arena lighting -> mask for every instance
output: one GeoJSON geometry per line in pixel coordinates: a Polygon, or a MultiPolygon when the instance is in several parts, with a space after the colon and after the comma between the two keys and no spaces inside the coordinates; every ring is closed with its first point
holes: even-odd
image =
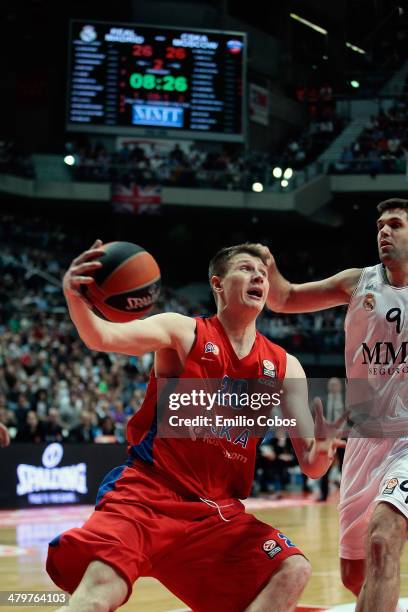
{"type": "Polygon", "coordinates": [[[263,191],[263,184],[259,182],[254,182],[252,185],[252,190],[259,193],[263,191]]]}
{"type": "Polygon", "coordinates": [[[356,89],[360,87],[360,85],[359,81],[355,80],[351,80],[350,83],[351,87],[356,88],[356,89]]]}
{"type": "Polygon", "coordinates": [[[283,177],[288,180],[292,178],[293,174],[293,172],[292,168],[288,167],[284,172],[283,177]]]}
{"type": "Polygon", "coordinates": [[[284,179],[281,181],[281,185],[284,189],[285,188],[289,185],[288,180],[284,179]]]}
{"type": "Polygon", "coordinates": [[[273,176],[278,179],[281,178],[283,172],[281,168],[279,167],[275,167],[272,172],[273,176]]]}
{"type": "Polygon", "coordinates": [[[345,43],[347,47],[356,52],[362,54],[366,54],[366,51],[363,49],[359,47],[348,42],[345,43]]]}
{"type": "MultiPolygon", "coordinates": [[[[290,13],[290,17],[295,20],[312,29],[322,34],[323,35],[327,36],[328,31],[320,26],[294,13],[290,13]]],[[[352,50],[358,53],[362,54],[366,54],[365,50],[349,42],[345,42],[346,46],[352,50]]]]}
{"type": "Polygon", "coordinates": [[[64,158],[64,163],[70,166],[76,165],[75,164],[75,157],[72,155],[66,155],[64,158]]]}
{"type": "Polygon", "coordinates": [[[290,13],[290,17],[295,20],[320,33],[324,35],[328,35],[328,31],[314,23],[307,20],[294,13],[290,13]]]}

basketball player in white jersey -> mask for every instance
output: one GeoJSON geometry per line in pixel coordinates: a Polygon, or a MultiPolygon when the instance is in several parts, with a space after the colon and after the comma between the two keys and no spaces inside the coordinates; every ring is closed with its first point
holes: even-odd
{"type": "Polygon", "coordinates": [[[274,311],[287,313],[308,312],[349,304],[345,322],[346,341],[345,346],[346,371],[350,386],[358,393],[359,386],[363,385],[363,392],[375,399],[370,406],[373,416],[379,417],[365,433],[354,430],[354,437],[349,437],[344,460],[340,496],[340,544],[341,572],[344,585],[357,596],[356,612],[399,611],[398,601],[400,586],[400,557],[407,537],[408,517],[408,376],[408,320],[405,315],[408,308],[408,200],[393,198],[380,203],[377,208],[379,213],[377,242],[381,264],[363,269],[347,269],[327,279],[303,284],[293,284],[283,278],[267,248],[270,288],[267,305],[274,311]]]}

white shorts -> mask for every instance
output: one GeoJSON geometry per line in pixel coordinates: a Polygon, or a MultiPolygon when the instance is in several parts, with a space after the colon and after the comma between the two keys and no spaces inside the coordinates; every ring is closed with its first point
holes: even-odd
{"type": "Polygon", "coordinates": [[[340,525],[340,557],[346,559],[365,559],[366,555],[365,545],[368,525],[373,511],[377,502],[387,502],[395,506],[408,520],[408,439],[383,439],[349,438],[346,449],[344,460],[340,491],[339,515],[340,525]]]}

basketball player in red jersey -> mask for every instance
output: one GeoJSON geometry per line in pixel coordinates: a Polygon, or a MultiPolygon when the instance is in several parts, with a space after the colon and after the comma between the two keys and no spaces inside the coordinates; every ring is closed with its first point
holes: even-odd
{"type": "MultiPolygon", "coordinates": [[[[143,405],[127,424],[128,461],[110,472],[100,487],[95,511],[83,527],[67,531],[50,543],[47,570],[57,586],[73,594],[68,609],[80,612],[114,610],[130,598],[133,583],[140,576],[154,576],[195,611],[258,612],[272,609],[276,612],[292,612],[311,574],[310,564],[286,535],[248,514],[239,500],[248,496],[252,484],[257,440],[239,427],[214,429],[211,437],[170,439],[157,436],[156,395],[158,378],[243,380],[261,378],[267,367],[283,384],[287,413],[313,430],[305,389],[305,375],[298,361],[256,331],[256,319],[264,307],[269,288],[267,269],[260,247],[248,244],[223,249],[210,262],[210,280],[217,304],[217,315],[206,319],[166,313],[123,324],[107,322],[95,316],[81,298],[80,285],[93,282],[91,274],[101,263],[96,260],[102,253],[99,240],[91,248],[74,260],[64,278],[64,289],[71,317],[82,339],[90,349],[136,355],[155,351],[155,362],[143,405]]],[[[302,470],[313,478],[320,477],[330,466],[336,448],[344,443],[333,435],[336,427],[327,425],[332,435],[330,439],[296,437],[293,442],[302,470]]]]}

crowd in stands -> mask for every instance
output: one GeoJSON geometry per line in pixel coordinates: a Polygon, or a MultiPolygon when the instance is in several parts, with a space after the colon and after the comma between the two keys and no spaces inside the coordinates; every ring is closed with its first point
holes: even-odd
{"type": "Polygon", "coordinates": [[[390,108],[381,110],[377,116],[371,116],[357,140],[350,146],[344,148],[340,160],[331,166],[331,171],[339,173],[368,173],[374,178],[380,173],[394,173],[398,174],[405,173],[407,160],[408,146],[408,106],[406,100],[402,98],[396,101],[390,108]]]}
{"type": "MultiPolygon", "coordinates": [[[[125,144],[116,152],[109,152],[103,144],[83,139],[79,142],[67,142],[65,154],[74,156],[75,163],[71,166],[72,179],[77,181],[107,183],[121,182],[126,183],[136,183],[141,186],[156,184],[164,186],[194,187],[236,190],[249,190],[256,179],[265,182],[266,173],[270,171],[271,163],[269,154],[262,152],[246,152],[240,147],[234,151],[225,149],[206,151],[193,145],[184,146],[176,143],[170,150],[147,142],[125,144]]],[[[0,141],[0,174],[10,174],[30,179],[35,178],[35,169],[31,156],[18,151],[13,143],[0,141]]]]}
{"type": "Polygon", "coordinates": [[[207,152],[192,145],[188,151],[177,143],[170,152],[162,150],[153,145],[125,145],[119,152],[109,154],[102,144],[89,145],[73,150],[76,162],[72,169],[72,177],[77,181],[116,182],[135,183],[141,186],[155,184],[172,187],[209,188],[236,190],[250,190],[254,181],[259,181],[267,186],[272,184],[272,169],[277,165],[299,170],[315,160],[343,128],[343,121],[333,113],[313,118],[299,137],[290,139],[282,154],[278,156],[262,152],[238,150],[234,152],[223,150],[219,152],[207,152]]]}
{"type": "Polygon", "coordinates": [[[72,168],[73,179],[80,181],[115,182],[135,183],[139,185],[157,184],[165,186],[213,188],[236,190],[249,190],[253,181],[259,179],[264,181],[270,157],[262,152],[245,152],[242,148],[205,151],[193,144],[177,143],[170,148],[147,142],[125,142],[118,152],[109,153],[103,144],[85,142],[80,143],[70,143],[68,149],[75,157],[75,164],[72,168]]]}

